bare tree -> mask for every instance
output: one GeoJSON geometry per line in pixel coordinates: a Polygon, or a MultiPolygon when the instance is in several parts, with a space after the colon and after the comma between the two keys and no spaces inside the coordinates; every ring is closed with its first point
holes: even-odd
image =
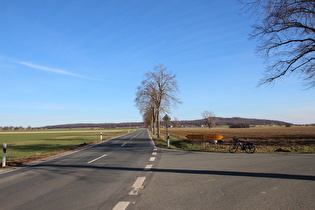
{"type": "Polygon", "coordinates": [[[212,127],[214,127],[217,120],[216,115],[211,111],[205,111],[201,113],[202,116],[206,125],[208,125],[209,129],[212,127]]]}
{"type": "Polygon", "coordinates": [[[143,113],[143,120],[145,124],[146,127],[149,127],[152,132],[155,133],[154,118],[155,114],[154,116],[154,111],[153,107],[147,106],[146,110],[143,113]]]}
{"type": "Polygon", "coordinates": [[[174,127],[179,127],[180,123],[180,122],[177,117],[174,117],[173,124],[174,127]]]}
{"type": "Polygon", "coordinates": [[[257,48],[257,52],[265,57],[267,65],[266,77],[261,80],[260,85],[271,83],[286,75],[293,73],[298,74],[307,84],[307,86],[311,88],[315,86],[315,0],[241,0],[254,15],[258,14],[258,24],[253,26],[254,30],[250,36],[259,40],[259,44],[257,48]]]}
{"type": "Polygon", "coordinates": [[[145,122],[145,126],[149,127],[151,131],[155,134],[155,129],[156,127],[155,122],[156,114],[155,104],[152,97],[150,96],[154,93],[145,86],[141,85],[142,86],[138,86],[136,95],[135,104],[136,106],[139,110],[140,114],[142,114],[144,122],[145,122]]]}
{"type": "Polygon", "coordinates": [[[176,75],[169,72],[168,73],[167,69],[161,64],[157,66],[154,66],[153,71],[145,74],[146,79],[142,81],[140,86],[137,89],[136,97],[135,101],[136,105],[139,109],[141,114],[147,113],[146,114],[150,113],[153,124],[157,131],[158,136],[160,136],[160,114],[167,111],[170,111],[171,108],[176,107],[177,104],[181,103],[177,96],[179,92],[178,83],[177,85],[176,75]],[[147,111],[149,106],[150,112],[147,111]]]}

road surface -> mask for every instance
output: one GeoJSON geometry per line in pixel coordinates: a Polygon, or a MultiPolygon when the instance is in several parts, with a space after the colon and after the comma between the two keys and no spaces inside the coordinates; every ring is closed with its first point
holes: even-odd
{"type": "Polygon", "coordinates": [[[0,209],[159,209],[315,209],[315,154],[249,154],[211,153],[181,151],[161,149],[156,149],[149,137],[148,132],[144,129],[113,139],[55,159],[0,175],[0,209]]]}
{"type": "Polygon", "coordinates": [[[141,201],[136,205],[134,209],[170,209],[174,210],[179,209],[268,209],[315,209],[315,154],[280,154],[214,153],[161,150],[159,152],[159,160],[152,170],[154,175],[151,181],[145,189],[141,197],[141,201]]]}
{"type": "Polygon", "coordinates": [[[0,209],[65,209],[113,209],[117,204],[121,205],[123,201],[137,198],[144,183],[150,180],[150,176],[147,172],[146,166],[151,164],[150,159],[154,151],[154,147],[152,142],[149,138],[147,130],[140,130],[135,132],[125,135],[79,151],[50,161],[27,167],[0,175],[0,209]]]}

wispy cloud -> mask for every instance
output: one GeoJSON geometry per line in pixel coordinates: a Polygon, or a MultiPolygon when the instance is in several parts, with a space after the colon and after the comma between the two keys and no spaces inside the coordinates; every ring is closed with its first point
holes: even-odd
{"type": "Polygon", "coordinates": [[[69,76],[82,78],[86,79],[90,79],[86,77],[85,76],[73,73],[65,70],[54,68],[49,67],[40,65],[34,64],[27,62],[22,61],[18,61],[17,63],[31,68],[43,71],[50,72],[57,74],[65,75],[69,76]]]}
{"type": "Polygon", "coordinates": [[[26,109],[36,109],[53,110],[64,110],[65,108],[65,106],[60,104],[36,104],[38,105],[30,104],[1,104],[0,107],[3,108],[26,109]]]}

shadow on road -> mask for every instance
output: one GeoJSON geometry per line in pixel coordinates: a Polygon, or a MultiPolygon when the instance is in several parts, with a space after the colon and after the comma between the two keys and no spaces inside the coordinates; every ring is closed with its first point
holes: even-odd
{"type": "MultiPolygon", "coordinates": [[[[168,173],[190,174],[194,174],[217,175],[228,176],[249,177],[264,178],[283,179],[300,180],[311,181],[315,181],[315,176],[307,175],[294,175],[290,174],[270,173],[250,172],[228,171],[203,170],[178,169],[167,169],[157,168],[153,168],[147,172],[168,173]]],[[[126,167],[114,167],[108,166],[86,165],[69,165],[47,164],[38,164],[40,165],[26,166],[28,167],[37,168],[46,167],[50,167],[54,170],[64,168],[79,168],[107,170],[130,171],[144,171],[144,168],[126,167]]]]}

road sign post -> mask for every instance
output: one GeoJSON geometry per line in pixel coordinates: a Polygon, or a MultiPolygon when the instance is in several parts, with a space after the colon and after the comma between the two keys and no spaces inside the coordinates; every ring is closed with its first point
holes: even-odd
{"type": "Polygon", "coordinates": [[[2,163],[2,167],[5,167],[6,165],[6,156],[7,144],[5,143],[3,143],[3,150],[2,163]]]}
{"type": "Polygon", "coordinates": [[[170,146],[168,128],[168,123],[166,122],[168,122],[172,119],[166,114],[162,119],[165,121],[166,125],[166,135],[167,147],[169,147],[170,146]]]}

